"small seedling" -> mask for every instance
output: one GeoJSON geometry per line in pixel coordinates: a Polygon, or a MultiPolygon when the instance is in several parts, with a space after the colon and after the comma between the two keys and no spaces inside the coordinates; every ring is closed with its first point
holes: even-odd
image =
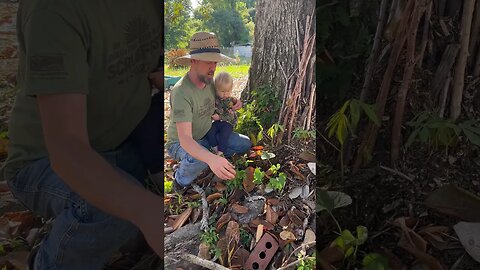
{"type": "Polygon", "coordinates": [[[265,175],[265,174],[261,169],[257,167],[256,169],[255,167],[254,176],[253,183],[259,185],[263,183],[263,178],[265,175]]]}
{"type": "Polygon", "coordinates": [[[282,191],[285,185],[286,181],[286,175],[282,172],[280,173],[279,173],[277,177],[274,177],[270,178],[269,182],[267,186],[268,186],[273,189],[279,191],[279,192],[282,191]]]}

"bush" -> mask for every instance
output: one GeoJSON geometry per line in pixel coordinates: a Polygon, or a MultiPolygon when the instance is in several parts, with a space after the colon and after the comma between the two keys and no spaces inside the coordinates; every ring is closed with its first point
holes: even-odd
{"type": "Polygon", "coordinates": [[[168,51],[167,51],[165,55],[165,60],[166,60],[169,67],[172,68],[177,68],[184,67],[174,63],[174,60],[177,58],[188,54],[188,51],[185,49],[173,49],[168,51]]]}

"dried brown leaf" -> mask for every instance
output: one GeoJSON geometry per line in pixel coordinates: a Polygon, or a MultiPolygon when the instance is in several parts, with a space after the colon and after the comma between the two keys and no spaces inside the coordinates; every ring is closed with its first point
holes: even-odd
{"type": "Polygon", "coordinates": [[[257,228],[255,240],[255,243],[258,243],[263,235],[263,227],[265,227],[261,224],[259,224],[257,228]]]}
{"type": "Polygon", "coordinates": [[[250,254],[247,250],[243,248],[239,248],[235,253],[232,259],[232,267],[233,269],[233,265],[241,265],[241,266],[245,265],[245,263],[250,255],[250,254]]]}
{"type": "Polygon", "coordinates": [[[219,192],[215,193],[214,193],[208,196],[207,197],[207,202],[211,203],[212,202],[217,199],[221,198],[222,197],[222,193],[217,193],[219,192]]]}
{"type": "Polygon", "coordinates": [[[219,182],[218,181],[215,185],[215,189],[220,192],[222,192],[226,190],[227,188],[227,186],[219,182]]]}
{"type": "Polygon", "coordinates": [[[279,204],[280,202],[281,201],[277,198],[268,198],[267,200],[267,204],[274,206],[279,204]]]}
{"type": "Polygon", "coordinates": [[[172,227],[173,227],[174,230],[176,230],[182,226],[184,226],[183,225],[189,217],[192,212],[192,208],[189,207],[180,215],[179,216],[175,221],[175,222],[172,227]]]}
{"type": "Polygon", "coordinates": [[[254,175],[254,170],[256,170],[252,167],[250,166],[245,169],[246,175],[243,180],[243,186],[246,192],[250,192],[254,189],[256,185],[253,183],[254,175]]]}
{"type": "Polygon", "coordinates": [[[308,151],[302,151],[304,152],[300,153],[299,158],[304,160],[312,162],[316,162],[316,158],[315,154],[312,153],[308,151]]]}
{"type": "Polygon", "coordinates": [[[198,258],[199,257],[203,259],[210,260],[211,258],[209,251],[209,247],[206,243],[202,242],[199,246],[198,258]]]}
{"type": "Polygon", "coordinates": [[[276,224],[278,220],[278,216],[276,212],[272,209],[270,205],[267,205],[266,208],[266,220],[272,224],[274,225],[276,224]]]}
{"type": "Polygon", "coordinates": [[[280,238],[283,240],[296,240],[295,234],[290,231],[284,230],[280,233],[280,238]]]}
{"type": "Polygon", "coordinates": [[[292,211],[289,211],[287,214],[287,215],[294,224],[298,226],[302,226],[303,225],[303,221],[292,211]]]}
{"type": "Polygon", "coordinates": [[[279,225],[283,228],[287,227],[291,222],[291,221],[288,215],[283,216],[280,220],[279,225]]]}
{"type": "Polygon", "coordinates": [[[306,178],[299,170],[296,166],[292,164],[290,168],[290,171],[294,173],[296,177],[304,181],[306,180],[306,178]]]}
{"type": "Polygon", "coordinates": [[[231,205],[234,212],[238,213],[239,214],[244,214],[248,212],[248,208],[244,206],[240,205],[236,203],[235,203],[231,205]]]}
{"type": "Polygon", "coordinates": [[[232,220],[228,223],[226,231],[226,239],[230,244],[233,240],[236,246],[237,243],[238,245],[240,233],[239,225],[236,221],[232,220]]]}
{"type": "Polygon", "coordinates": [[[231,217],[230,213],[225,213],[218,219],[216,227],[217,232],[219,232],[224,225],[228,223],[231,219],[231,217]]]}

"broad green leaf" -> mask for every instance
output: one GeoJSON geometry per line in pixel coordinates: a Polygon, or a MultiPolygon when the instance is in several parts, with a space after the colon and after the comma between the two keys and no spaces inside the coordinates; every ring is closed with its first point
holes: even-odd
{"type": "Polygon", "coordinates": [[[339,142],[339,143],[343,145],[345,141],[347,133],[347,123],[346,125],[347,120],[346,116],[342,114],[339,118],[338,122],[339,121],[336,132],[336,137],[339,142]]]}
{"type": "Polygon", "coordinates": [[[368,229],[366,227],[362,226],[357,226],[356,230],[357,232],[357,245],[361,245],[365,243],[368,237],[368,229]]]}
{"type": "Polygon", "coordinates": [[[323,190],[321,189],[317,189],[317,197],[316,202],[317,204],[316,211],[319,212],[323,210],[328,210],[326,211],[331,212],[334,208],[334,202],[333,198],[329,195],[328,191],[323,190]]]}
{"type": "Polygon", "coordinates": [[[345,112],[348,107],[350,103],[350,100],[347,100],[344,104],[340,110],[341,115],[342,114],[345,114],[345,112]]]}
{"type": "Polygon", "coordinates": [[[370,121],[374,122],[378,127],[380,124],[379,120],[375,112],[370,105],[366,104],[362,102],[360,102],[360,105],[368,117],[370,121]]]}
{"type": "Polygon", "coordinates": [[[356,100],[352,100],[352,101],[350,104],[350,113],[351,119],[352,129],[356,129],[357,124],[358,124],[360,117],[360,106],[356,100]]]}
{"type": "Polygon", "coordinates": [[[422,142],[426,142],[429,138],[430,134],[429,129],[427,127],[423,127],[420,131],[419,136],[420,141],[422,142]]]}
{"type": "Polygon", "coordinates": [[[478,146],[480,146],[480,136],[474,133],[467,129],[463,129],[463,131],[466,136],[470,142],[478,146]]]}
{"type": "Polygon", "coordinates": [[[336,191],[327,191],[319,190],[317,193],[317,207],[316,211],[319,211],[326,210],[330,212],[335,208],[339,208],[347,206],[351,204],[352,200],[350,196],[344,193],[336,191]]]}
{"type": "Polygon", "coordinates": [[[261,169],[257,167],[256,169],[255,167],[254,176],[253,183],[258,184],[262,184],[263,180],[263,178],[265,174],[261,169]]]}
{"type": "Polygon", "coordinates": [[[418,128],[414,130],[410,135],[405,145],[406,148],[408,148],[415,140],[420,130],[420,128],[418,128]]]}
{"type": "Polygon", "coordinates": [[[375,253],[369,253],[363,258],[362,263],[364,267],[365,270],[388,270],[388,259],[385,257],[379,254],[375,253]]]}
{"type": "Polygon", "coordinates": [[[261,157],[262,160],[267,160],[275,157],[276,155],[273,153],[267,151],[263,151],[261,157]]]}

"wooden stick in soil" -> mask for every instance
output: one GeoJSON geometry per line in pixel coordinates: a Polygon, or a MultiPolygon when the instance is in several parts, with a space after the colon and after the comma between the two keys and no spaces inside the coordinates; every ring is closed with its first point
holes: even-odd
{"type": "Polygon", "coordinates": [[[473,18],[471,29],[471,33],[468,52],[469,52],[467,60],[467,66],[471,68],[470,69],[472,72],[474,68],[473,66],[475,61],[475,52],[477,52],[477,48],[478,38],[480,30],[480,1],[476,1],[473,18]]]}
{"type": "Polygon", "coordinates": [[[451,104],[450,117],[451,120],[456,121],[459,116],[461,112],[461,106],[463,94],[466,64],[467,60],[471,25],[475,1],[476,0],[465,0],[462,15],[462,26],[460,36],[460,50],[458,58],[455,67],[454,73],[453,88],[451,104]]]}
{"type": "Polygon", "coordinates": [[[184,260],[197,265],[204,267],[208,269],[215,270],[229,270],[229,268],[227,268],[221,265],[211,261],[203,259],[194,255],[190,254],[182,254],[181,257],[184,260]]]}
{"type": "Polygon", "coordinates": [[[369,57],[364,79],[364,82],[361,93],[360,98],[361,101],[365,101],[368,96],[369,96],[370,92],[370,86],[372,78],[372,74],[375,66],[376,60],[379,50],[381,38],[383,33],[383,29],[385,24],[385,18],[386,12],[387,0],[382,0],[380,5],[379,18],[377,25],[373,46],[369,57]]]}
{"type": "Polygon", "coordinates": [[[444,116],[446,106],[446,102],[452,78],[450,74],[449,74],[444,86],[444,88],[441,95],[440,108],[438,115],[441,118],[445,117],[444,116]]]}
{"type": "Polygon", "coordinates": [[[437,101],[440,94],[444,88],[446,79],[451,72],[451,69],[454,64],[456,56],[457,56],[460,45],[458,44],[449,44],[443,53],[441,61],[435,73],[430,89],[431,94],[434,99],[436,104],[440,104],[437,101]]]}
{"type": "Polygon", "coordinates": [[[311,125],[312,113],[313,112],[315,96],[316,84],[313,84],[310,92],[310,96],[308,108],[309,108],[308,110],[306,124],[306,130],[310,130],[311,125]]]}
{"type": "Polygon", "coordinates": [[[417,32],[421,17],[424,12],[422,5],[424,5],[425,0],[421,0],[416,2],[412,19],[409,27],[407,45],[407,62],[401,86],[398,92],[393,125],[392,131],[391,148],[391,164],[395,165],[399,158],[401,134],[401,129],[402,125],[406,99],[411,82],[414,69],[416,64],[415,57],[415,47],[417,32]]]}
{"type": "MultiPolygon", "coordinates": [[[[393,43],[392,49],[387,66],[376,101],[377,111],[377,119],[382,120],[388,95],[392,79],[395,72],[398,60],[405,43],[406,39],[405,29],[409,18],[413,10],[414,0],[411,0],[407,2],[403,16],[400,21],[398,31],[393,43]]],[[[365,132],[361,143],[353,166],[352,173],[356,173],[365,160],[364,159],[365,156],[370,156],[377,137],[378,133],[380,127],[372,123],[369,123],[365,132]]]]}
{"type": "Polygon", "coordinates": [[[416,64],[420,70],[422,68],[424,55],[426,48],[429,36],[429,29],[431,16],[432,12],[433,0],[430,0],[430,2],[427,7],[425,14],[424,21],[423,29],[422,38],[420,46],[420,51],[416,59],[416,64]]]}

